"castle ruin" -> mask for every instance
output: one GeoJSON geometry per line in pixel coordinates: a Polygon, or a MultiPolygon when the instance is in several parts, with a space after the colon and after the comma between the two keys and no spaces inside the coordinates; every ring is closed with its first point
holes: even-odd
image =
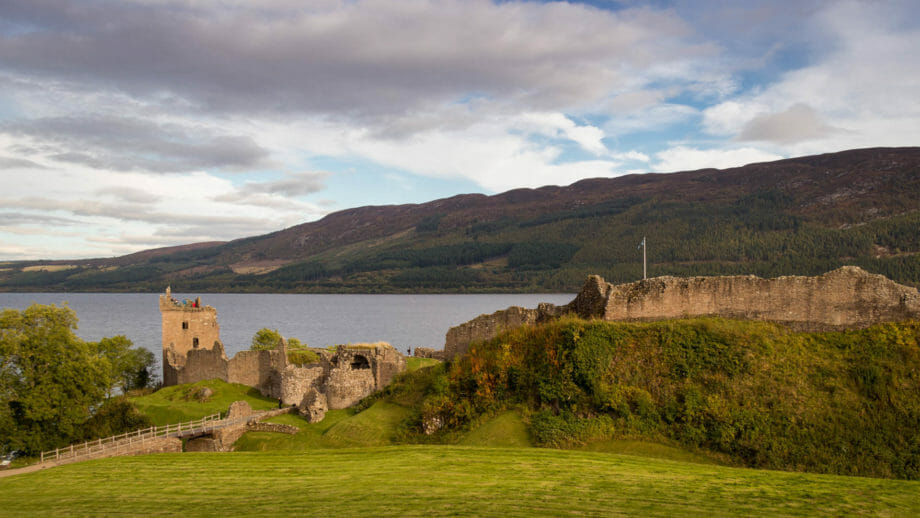
{"type": "Polygon", "coordinates": [[[169,287],[165,294],[160,295],[159,304],[162,317],[163,378],[165,386],[190,383],[216,378],[231,383],[240,383],[257,389],[263,395],[278,399],[283,405],[300,405],[302,413],[310,414],[314,420],[320,420],[327,409],[340,409],[350,407],[365,397],[389,384],[395,376],[406,369],[406,358],[390,345],[383,342],[372,344],[338,345],[335,350],[313,349],[320,357],[315,363],[300,365],[288,362],[287,343],[283,338],[273,350],[242,351],[229,360],[219,337],[216,308],[201,305],[200,299],[180,302],[172,297],[169,287]]]}
{"type": "Polygon", "coordinates": [[[766,279],[751,275],[683,278],[667,276],[618,285],[608,283],[596,275],[589,276],[581,292],[567,305],[540,304],[536,309],[513,307],[487,315],[482,315],[447,331],[443,356],[449,358],[465,353],[472,342],[491,339],[504,330],[545,321],[570,313],[582,318],[612,321],[646,321],[707,316],[714,316],[744,320],[759,320],[776,322],[799,331],[823,331],[865,327],[882,322],[920,319],[920,293],[917,289],[899,284],[881,275],[871,274],[855,266],[844,266],[818,277],[790,276],[766,279]]]}

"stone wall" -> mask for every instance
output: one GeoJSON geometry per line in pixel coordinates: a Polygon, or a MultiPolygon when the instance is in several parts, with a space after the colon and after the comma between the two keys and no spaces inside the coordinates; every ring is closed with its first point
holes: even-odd
{"type": "Polygon", "coordinates": [[[222,344],[218,342],[210,349],[197,349],[188,351],[183,362],[172,359],[182,357],[170,347],[166,355],[167,360],[164,364],[164,384],[166,376],[166,369],[169,368],[176,373],[171,376],[175,379],[175,384],[192,383],[203,380],[217,378],[228,382],[228,364],[222,344]]]}
{"type": "Polygon", "coordinates": [[[324,380],[321,390],[326,396],[329,409],[340,409],[350,407],[368,395],[388,385],[396,374],[406,369],[406,358],[387,343],[349,346],[339,346],[330,362],[331,367],[324,380]]]}
{"type": "Polygon", "coordinates": [[[490,339],[504,330],[512,329],[524,325],[537,323],[538,313],[537,309],[528,309],[516,306],[512,306],[504,310],[498,311],[489,315],[483,314],[466,323],[451,328],[447,331],[444,351],[444,355],[448,358],[465,353],[470,343],[490,339]]]}
{"type": "Polygon", "coordinates": [[[920,319],[920,294],[917,289],[898,284],[880,275],[871,274],[857,267],[846,266],[817,277],[789,276],[767,279],[751,276],[697,277],[686,278],[661,277],[618,285],[606,283],[600,276],[590,276],[581,291],[571,303],[560,307],[542,303],[536,311],[514,307],[488,315],[482,315],[471,321],[451,329],[446,335],[445,354],[448,358],[465,353],[472,342],[490,339],[505,329],[546,320],[567,313],[589,319],[593,318],[611,321],[646,321],[701,316],[716,316],[748,320],[762,320],[778,322],[798,330],[816,331],[866,327],[881,322],[920,319]]]}
{"type": "Polygon", "coordinates": [[[331,368],[324,366],[322,363],[302,366],[288,365],[281,373],[281,394],[277,396],[272,395],[271,397],[279,397],[284,405],[300,404],[305,394],[312,388],[319,388],[322,386],[325,374],[331,368]]]}
{"type": "Polygon", "coordinates": [[[445,359],[445,351],[441,350],[436,350],[431,348],[423,347],[418,347],[413,350],[413,356],[420,358],[426,358],[442,360],[445,359]]]}
{"type": "Polygon", "coordinates": [[[270,397],[280,397],[281,391],[281,378],[277,366],[281,361],[281,356],[286,355],[284,347],[273,350],[251,351],[240,351],[231,359],[227,361],[228,369],[227,381],[231,383],[239,383],[256,388],[263,394],[270,397]]]}
{"type": "Polygon", "coordinates": [[[871,274],[857,267],[847,266],[817,277],[789,276],[767,279],[751,276],[678,278],[664,277],[622,285],[611,285],[604,282],[606,302],[601,310],[588,316],[611,320],[650,320],[711,315],[748,320],[765,320],[783,323],[802,330],[827,330],[866,327],[879,322],[920,319],[920,294],[916,289],[898,284],[880,275],[871,274]]]}

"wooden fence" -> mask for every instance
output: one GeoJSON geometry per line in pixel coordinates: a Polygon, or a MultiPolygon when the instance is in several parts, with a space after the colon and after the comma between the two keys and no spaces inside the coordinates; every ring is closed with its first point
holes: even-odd
{"type": "Polygon", "coordinates": [[[112,453],[116,455],[120,452],[128,453],[132,448],[137,448],[138,444],[155,439],[169,437],[180,437],[200,434],[223,426],[219,413],[199,419],[187,422],[162,426],[155,426],[110,437],[71,445],[67,447],[41,452],[40,463],[50,462],[73,461],[106,453],[112,453]]]}

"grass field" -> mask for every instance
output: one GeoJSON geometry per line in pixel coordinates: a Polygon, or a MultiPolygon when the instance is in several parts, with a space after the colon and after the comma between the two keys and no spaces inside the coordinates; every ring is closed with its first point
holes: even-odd
{"type": "Polygon", "coordinates": [[[68,465],[0,480],[0,514],[5,516],[130,515],[183,516],[327,515],[342,516],[428,516],[451,515],[508,516],[560,515],[651,516],[772,516],[859,515],[914,516],[920,514],[920,483],[916,482],[753,470],[600,453],[532,448],[475,448],[456,446],[394,446],[390,447],[283,452],[212,454],[190,453],[114,458],[68,465]]]}

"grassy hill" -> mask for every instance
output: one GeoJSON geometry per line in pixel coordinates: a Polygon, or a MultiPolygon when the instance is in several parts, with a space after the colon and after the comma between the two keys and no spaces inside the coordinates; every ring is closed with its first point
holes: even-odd
{"type": "Polygon", "coordinates": [[[920,148],[856,150],[732,168],[587,180],[565,187],[516,190],[493,196],[464,195],[417,205],[362,207],[331,214],[319,221],[227,243],[207,243],[149,251],[118,258],[81,261],[38,261],[0,264],[0,290],[159,291],[168,283],[177,291],[404,292],[577,291],[587,274],[599,274],[611,282],[634,280],[641,275],[641,256],[635,246],[647,235],[650,275],[816,275],[850,263],[908,285],[920,286],[920,148]]]}
{"type": "Polygon", "coordinates": [[[0,507],[4,516],[100,516],[115,515],[160,516],[320,516],[559,516],[582,515],[627,516],[823,516],[861,515],[914,516],[920,513],[919,482],[753,470],[589,452],[528,448],[476,448],[452,446],[400,446],[394,447],[262,453],[200,454],[164,454],[89,461],[0,480],[0,507]]]}
{"type": "Polygon", "coordinates": [[[231,384],[215,379],[189,384],[165,387],[151,394],[130,398],[131,402],[157,426],[194,420],[217,413],[226,412],[233,401],[246,401],[254,410],[264,410],[277,408],[278,401],[261,395],[257,389],[240,384],[231,384]],[[209,396],[203,396],[205,388],[211,392],[209,396]]]}
{"type": "Polygon", "coordinates": [[[518,329],[476,346],[446,368],[432,369],[398,381],[377,397],[387,401],[413,403],[416,413],[403,425],[405,442],[457,442],[489,418],[513,408],[522,413],[534,445],[615,451],[631,440],[669,445],[750,467],[868,476],[920,479],[920,323],[884,324],[861,330],[827,333],[793,333],[775,324],[714,319],[701,319],[648,323],[620,323],[564,319],[547,324],[518,329]]]}

